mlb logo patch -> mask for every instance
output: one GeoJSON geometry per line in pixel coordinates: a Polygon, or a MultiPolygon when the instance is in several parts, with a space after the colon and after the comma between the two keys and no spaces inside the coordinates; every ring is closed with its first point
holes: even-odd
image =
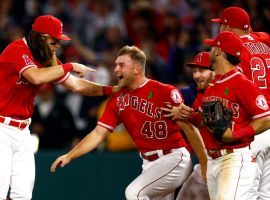
{"type": "Polygon", "coordinates": [[[267,110],[269,107],[265,98],[263,95],[258,95],[260,96],[257,96],[256,100],[256,104],[259,108],[263,110],[267,110]]]}

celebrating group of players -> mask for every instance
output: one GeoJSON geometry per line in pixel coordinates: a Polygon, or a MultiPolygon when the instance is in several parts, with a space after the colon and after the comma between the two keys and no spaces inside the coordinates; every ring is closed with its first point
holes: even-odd
{"type": "Polygon", "coordinates": [[[83,140],[68,153],[56,159],[50,168],[53,173],[59,165],[63,167],[74,159],[95,149],[118,124],[123,123],[134,141],[143,161],[142,172],[126,189],[125,194],[127,200],[144,199],[174,199],[175,188],[182,187],[176,199],[206,199],[221,200],[270,199],[270,185],[267,181],[270,177],[270,130],[270,110],[269,106],[270,98],[269,84],[270,80],[268,76],[270,68],[270,36],[266,33],[258,33],[252,32],[249,15],[240,7],[229,7],[224,10],[220,18],[211,20],[220,24],[220,33],[213,39],[208,39],[204,42],[211,47],[211,52],[202,52],[196,55],[193,62],[187,65],[192,68],[195,85],[191,85],[178,91],[175,87],[145,77],[146,58],[144,52],[134,46],[125,46],[120,50],[116,59],[114,71],[119,81],[118,87],[102,86],[70,75],[70,70],[84,76],[88,68],[78,63],[69,63],[63,64],[55,57],[55,52],[60,46],[59,40],[69,40],[68,36],[62,35],[62,25],[60,21],[52,16],[42,16],[37,18],[28,37],[11,43],[4,51],[0,57],[0,72],[3,82],[0,87],[0,200],[5,200],[10,186],[10,199],[15,200],[30,200],[34,183],[34,165],[33,154],[29,140],[30,133],[28,128],[33,110],[33,101],[38,89],[42,84],[54,81],[75,92],[79,92],[84,95],[111,95],[104,112],[95,129],[88,134],[83,140]],[[229,126],[221,136],[219,141],[214,137],[215,132],[205,125],[201,112],[203,103],[220,101],[224,107],[231,110],[232,120],[229,126]],[[188,148],[189,144],[201,162],[197,165],[190,176],[192,164],[188,148]]]}

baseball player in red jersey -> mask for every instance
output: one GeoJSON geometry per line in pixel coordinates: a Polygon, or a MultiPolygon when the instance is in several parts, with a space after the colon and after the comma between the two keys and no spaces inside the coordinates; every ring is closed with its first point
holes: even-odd
{"type": "Polygon", "coordinates": [[[55,51],[60,47],[60,40],[70,40],[68,37],[62,34],[62,24],[60,20],[52,16],[47,15],[37,17],[28,36],[13,42],[7,46],[0,56],[0,130],[0,200],[5,200],[10,186],[10,198],[13,200],[27,200],[31,199],[35,176],[35,167],[29,128],[33,111],[34,98],[42,84],[52,82],[59,83],[68,89],[87,95],[103,95],[104,91],[108,93],[112,92],[112,88],[99,85],[93,83],[73,76],[68,72],[73,71],[77,73],[81,76],[85,74],[90,68],[77,63],[66,63],[62,65],[55,55],[55,51]]]}
{"type": "Polygon", "coordinates": [[[233,114],[231,128],[230,126],[222,137],[223,143],[216,142],[213,138],[212,132],[208,131],[208,137],[203,137],[208,156],[207,171],[207,182],[210,199],[240,199],[250,199],[249,192],[252,186],[256,170],[256,165],[252,160],[252,155],[249,146],[253,139],[255,134],[258,134],[266,130],[270,127],[270,111],[266,99],[256,85],[249,80],[237,70],[236,66],[240,63],[240,59],[243,43],[237,35],[231,32],[225,31],[217,36],[214,40],[208,39],[204,42],[211,46],[210,59],[212,68],[215,70],[216,75],[209,85],[204,94],[203,101],[208,102],[218,100],[222,102],[223,106],[231,110],[233,114]]]}
{"type": "MultiPolygon", "coordinates": [[[[195,85],[191,84],[189,86],[185,87],[180,90],[184,100],[186,106],[190,106],[194,110],[198,110],[202,106],[204,91],[208,86],[209,82],[214,78],[214,72],[210,68],[210,56],[208,52],[200,52],[194,57],[193,62],[187,64],[187,66],[192,68],[192,72],[195,85]]],[[[176,199],[177,200],[210,200],[206,182],[203,179],[201,175],[200,164],[196,164],[192,173],[189,177],[185,182],[181,188],[176,199]]],[[[207,127],[199,127],[199,132],[200,130],[201,135],[207,134],[207,127]]],[[[177,109],[173,112],[175,112],[175,119],[179,115],[181,111],[177,109]]],[[[190,122],[196,123],[195,119],[189,118],[190,122]]],[[[193,113],[189,112],[188,117],[193,113]]],[[[170,112],[170,110],[166,110],[170,112]]]]}
{"type": "MultiPolygon", "coordinates": [[[[191,170],[191,161],[189,153],[186,149],[186,144],[182,136],[176,123],[171,120],[164,117],[161,108],[166,104],[177,106],[182,102],[182,98],[179,92],[175,87],[145,78],[145,65],[146,59],[144,54],[141,50],[134,46],[125,46],[119,52],[116,62],[115,72],[119,79],[119,84],[122,89],[110,98],[107,104],[104,112],[95,129],[90,133],[72,150],[68,153],[56,159],[50,168],[53,173],[58,165],[64,166],[72,160],[89,152],[95,148],[116,126],[122,122],[131,136],[135,143],[142,159],[143,159],[142,172],[126,189],[125,194],[127,200],[150,199],[156,198],[163,199],[173,199],[174,194],[174,190],[182,184],[188,176],[191,170]]],[[[192,146],[202,162],[202,168],[206,168],[206,158],[201,138],[192,125],[186,122],[177,122],[187,134],[192,146]]]]}
{"type": "MultiPolygon", "coordinates": [[[[249,16],[247,12],[241,8],[237,7],[227,7],[223,12],[219,19],[212,19],[213,22],[220,23],[220,31],[230,31],[236,33],[241,39],[243,43],[244,47],[241,56],[241,63],[238,68],[247,78],[257,84],[265,96],[269,104],[270,101],[270,38],[269,34],[262,32],[252,32],[250,24],[250,20],[249,16]]],[[[268,130],[263,133],[259,135],[255,136],[255,140],[251,144],[251,149],[254,157],[256,157],[256,161],[258,166],[257,173],[252,190],[253,198],[256,199],[270,199],[270,184],[268,184],[270,177],[270,130],[268,130]]]]}

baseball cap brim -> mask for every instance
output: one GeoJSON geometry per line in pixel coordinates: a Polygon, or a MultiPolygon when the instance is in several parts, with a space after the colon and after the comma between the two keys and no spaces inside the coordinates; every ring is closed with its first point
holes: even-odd
{"type": "Polygon", "coordinates": [[[209,66],[201,65],[197,63],[187,63],[186,66],[188,67],[195,68],[199,67],[197,68],[209,68],[209,66]]]}
{"type": "Polygon", "coordinates": [[[186,66],[192,68],[196,68],[205,69],[213,71],[214,70],[210,67],[212,66],[208,66],[200,65],[196,63],[189,63],[187,64],[186,65],[186,66]]]}
{"type": "Polygon", "coordinates": [[[62,35],[56,36],[51,36],[59,40],[68,41],[72,39],[67,36],[63,34],[62,35]]]}
{"type": "Polygon", "coordinates": [[[204,43],[210,46],[215,46],[215,41],[212,39],[206,39],[205,38],[204,43]]]}
{"type": "Polygon", "coordinates": [[[220,18],[215,18],[217,19],[211,19],[211,22],[218,23],[222,23],[220,18]]]}

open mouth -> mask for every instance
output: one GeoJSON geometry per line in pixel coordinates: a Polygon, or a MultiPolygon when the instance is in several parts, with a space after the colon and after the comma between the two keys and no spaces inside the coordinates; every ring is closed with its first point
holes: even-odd
{"type": "Polygon", "coordinates": [[[123,79],[123,76],[121,75],[119,75],[117,76],[119,81],[123,79]]]}

